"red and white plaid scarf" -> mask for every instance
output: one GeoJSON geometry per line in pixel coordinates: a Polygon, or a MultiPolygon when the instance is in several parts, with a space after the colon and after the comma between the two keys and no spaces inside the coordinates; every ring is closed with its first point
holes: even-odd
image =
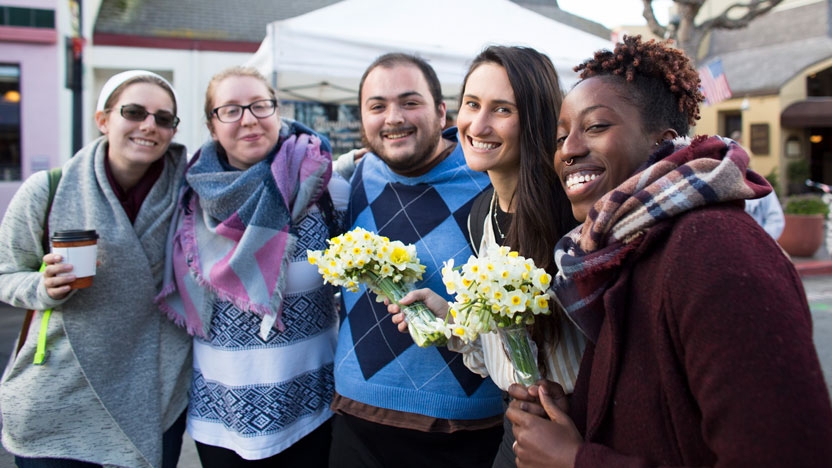
{"type": "Polygon", "coordinates": [[[735,142],[717,137],[700,136],[691,141],[687,139],[666,142],[649,159],[645,168],[638,172],[598,200],[591,209],[584,223],[576,228],[559,241],[555,249],[555,260],[559,270],[553,288],[559,302],[570,317],[591,341],[596,342],[604,316],[602,295],[618,276],[618,271],[638,245],[645,232],[657,224],[691,210],[708,205],[761,197],[771,192],[771,186],[762,176],[749,169],[749,157],[743,148],[735,142]]]}

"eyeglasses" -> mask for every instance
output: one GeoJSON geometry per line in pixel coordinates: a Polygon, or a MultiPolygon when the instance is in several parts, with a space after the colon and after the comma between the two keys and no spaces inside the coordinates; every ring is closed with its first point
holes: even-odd
{"type": "Polygon", "coordinates": [[[274,114],[277,107],[277,103],[275,99],[268,99],[256,101],[246,106],[234,104],[230,104],[217,107],[212,110],[212,114],[216,116],[219,121],[225,123],[233,123],[242,119],[245,110],[248,109],[254,117],[260,119],[268,117],[274,114]]]}
{"type": "Polygon", "coordinates": [[[175,129],[180,121],[178,117],[167,111],[161,111],[154,113],[148,112],[144,106],[133,104],[129,104],[120,107],[120,115],[127,120],[135,122],[142,122],[146,119],[148,115],[153,115],[155,123],[158,127],[170,129],[175,129]]]}

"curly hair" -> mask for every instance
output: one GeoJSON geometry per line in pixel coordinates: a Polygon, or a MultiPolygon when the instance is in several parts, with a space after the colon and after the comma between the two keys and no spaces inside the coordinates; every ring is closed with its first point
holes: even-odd
{"type": "Polygon", "coordinates": [[[704,98],[700,90],[700,78],[689,59],[681,50],[673,48],[666,43],[653,40],[643,42],[640,35],[624,37],[622,42],[618,43],[613,51],[601,50],[595,53],[594,57],[575,67],[582,80],[592,77],[611,77],[616,80],[624,80],[627,92],[622,96],[640,109],[642,120],[646,130],[653,131],[666,127],[673,128],[680,135],[688,135],[690,127],[700,118],[699,107],[704,98]]]}

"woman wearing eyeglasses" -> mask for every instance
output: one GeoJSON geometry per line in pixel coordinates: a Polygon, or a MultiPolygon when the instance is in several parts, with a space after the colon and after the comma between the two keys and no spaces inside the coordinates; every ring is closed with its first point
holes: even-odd
{"type": "Polygon", "coordinates": [[[65,164],[45,226],[49,185],[45,171],[34,174],[17,191],[0,226],[0,300],[18,307],[37,310],[54,309],[50,316],[37,312],[23,346],[8,370],[0,387],[3,446],[15,456],[17,467],[86,467],[108,465],[136,467],[176,467],[182,440],[191,370],[190,337],[160,314],[152,299],[162,284],[165,245],[186,163],[185,147],[172,142],[178,124],[176,95],[169,82],[148,71],[128,71],[112,77],[102,88],[94,120],[103,135],[86,146],[65,164]],[[91,287],[73,290],[69,284],[76,279],[72,265],[56,254],[46,253],[41,244],[45,234],[69,230],[95,230],[97,234],[97,270],[91,287]],[[32,364],[39,339],[45,339],[47,355],[41,365],[32,364]],[[43,261],[45,270],[37,272],[43,261]]]}
{"type": "Polygon", "coordinates": [[[327,248],[326,239],[341,232],[349,185],[341,177],[333,176],[329,143],[301,124],[279,116],[275,92],[255,69],[235,67],[213,76],[206,93],[205,113],[212,139],[197,152],[187,172],[177,229],[169,243],[169,280],[160,296],[160,303],[172,319],[194,334],[194,368],[187,430],[196,442],[203,467],[287,466],[326,466],[328,460],[330,404],[333,388],[333,360],[338,322],[334,294],[336,289],[324,284],[316,268],[306,261],[306,250],[327,248]]]}

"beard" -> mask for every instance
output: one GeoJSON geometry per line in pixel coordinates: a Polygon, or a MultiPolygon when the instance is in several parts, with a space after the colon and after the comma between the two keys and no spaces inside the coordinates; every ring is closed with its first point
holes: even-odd
{"type": "Polygon", "coordinates": [[[436,125],[431,125],[426,132],[422,129],[407,126],[394,129],[385,129],[372,139],[368,138],[363,128],[361,129],[362,143],[381,159],[395,172],[402,175],[415,175],[420,174],[420,169],[431,166],[438,146],[442,138],[442,129],[437,119],[436,125]],[[397,149],[389,149],[385,147],[384,140],[382,133],[390,133],[400,130],[416,132],[417,139],[413,148],[409,153],[403,154],[397,149]]]}

